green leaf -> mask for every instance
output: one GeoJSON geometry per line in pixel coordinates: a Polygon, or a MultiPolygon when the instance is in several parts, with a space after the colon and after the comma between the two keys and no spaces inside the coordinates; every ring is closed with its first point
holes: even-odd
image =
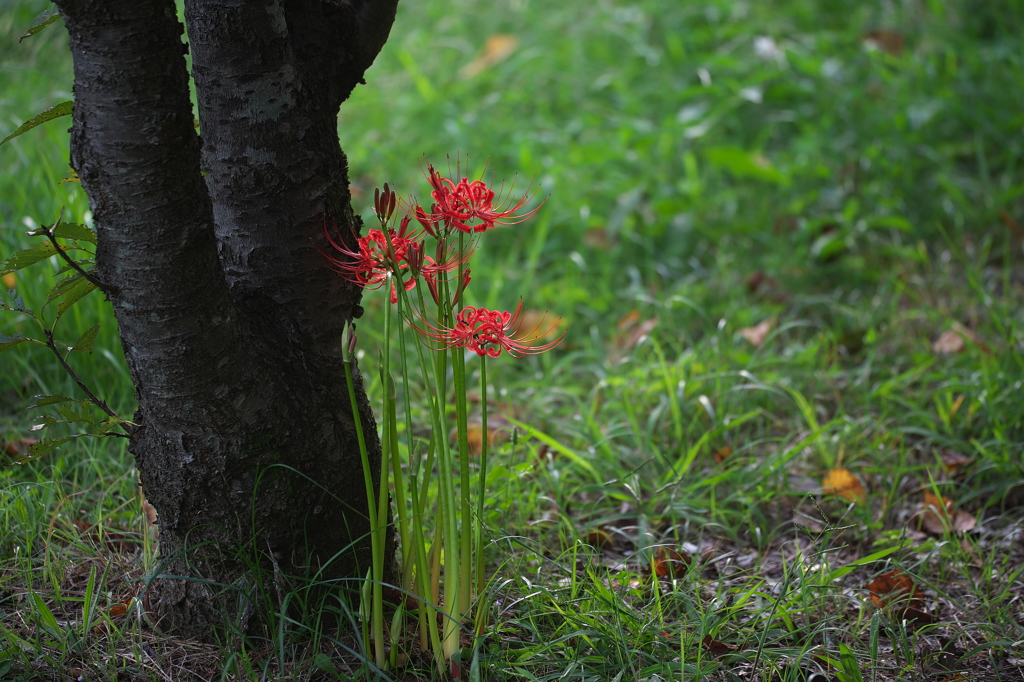
{"type": "Polygon", "coordinates": [[[62,17],[55,9],[50,9],[37,16],[26,32],[19,39],[19,43],[32,36],[40,32],[62,17]]]}
{"type": "Polygon", "coordinates": [[[83,224],[77,223],[59,222],[53,229],[53,233],[55,237],[63,239],[69,239],[89,242],[95,244],[97,240],[96,231],[83,224]]]}
{"type": "Polygon", "coordinates": [[[844,576],[856,569],[857,567],[877,561],[887,556],[900,549],[899,545],[883,549],[863,557],[830,572],[825,580],[832,581],[844,576]]]}
{"type": "Polygon", "coordinates": [[[854,655],[847,645],[840,643],[840,664],[845,675],[838,675],[841,677],[845,677],[847,682],[863,682],[862,673],[854,655]]]}
{"type": "Polygon", "coordinates": [[[39,595],[33,592],[33,599],[38,616],[38,624],[51,636],[60,641],[63,639],[62,630],[52,612],[45,603],[44,599],[39,595]]]}
{"type": "Polygon", "coordinates": [[[4,351],[20,344],[32,340],[17,332],[15,335],[10,337],[0,334],[0,352],[4,351]]]}
{"type": "Polygon", "coordinates": [[[92,425],[99,428],[99,417],[93,417],[87,414],[91,405],[88,401],[78,401],[74,404],[64,404],[57,409],[60,415],[64,417],[66,422],[71,423],[84,423],[92,425]],[[76,409],[76,405],[82,409],[76,409]]]}
{"type": "Polygon", "coordinates": [[[41,124],[62,116],[72,115],[73,100],[69,100],[58,104],[42,112],[23,124],[11,134],[2,140],[0,140],[1,145],[31,129],[41,124]]]}
{"type": "Polygon", "coordinates": [[[811,250],[811,255],[818,260],[826,261],[839,256],[848,251],[845,235],[841,230],[823,235],[817,238],[812,245],[811,250]]]}
{"type": "Polygon", "coordinates": [[[337,669],[331,660],[326,654],[319,653],[314,656],[313,661],[314,666],[320,670],[340,678],[337,669]]]}
{"type": "Polygon", "coordinates": [[[74,273],[58,281],[48,294],[46,302],[44,306],[59,298],[65,294],[83,277],[79,272],[74,271],[74,273]]]}
{"type": "Polygon", "coordinates": [[[746,151],[740,148],[723,146],[710,148],[705,151],[705,156],[711,164],[722,168],[738,178],[748,177],[784,185],[789,185],[789,178],[778,170],[760,153],[746,151]]]}
{"type": "Polygon", "coordinates": [[[69,436],[52,439],[44,439],[34,444],[29,446],[27,453],[16,461],[19,465],[38,458],[50,452],[76,437],[77,436],[69,436]]]}
{"type": "Polygon", "coordinates": [[[20,270],[52,256],[57,254],[52,242],[45,242],[16,253],[8,258],[0,268],[0,276],[20,270]]]}
{"type": "Polygon", "coordinates": [[[34,404],[30,405],[29,409],[51,405],[72,402],[76,402],[76,399],[57,394],[50,394],[44,395],[35,396],[36,400],[34,404]]]}
{"type": "Polygon", "coordinates": [[[58,307],[58,313],[55,322],[69,309],[82,298],[97,288],[89,279],[81,278],[78,282],[65,293],[61,302],[58,307]]]}
{"type": "Polygon", "coordinates": [[[0,310],[9,310],[23,313],[34,317],[34,314],[32,310],[26,308],[22,297],[16,294],[4,296],[2,292],[0,292],[0,310]],[[10,298],[10,303],[5,302],[4,298],[10,298]]]}
{"type": "Polygon", "coordinates": [[[59,423],[62,423],[51,415],[44,415],[38,418],[38,422],[31,427],[30,431],[39,431],[59,423]]]}
{"type": "Polygon", "coordinates": [[[85,332],[82,335],[75,343],[71,351],[84,351],[92,353],[95,340],[99,331],[100,325],[96,324],[85,332]]]}

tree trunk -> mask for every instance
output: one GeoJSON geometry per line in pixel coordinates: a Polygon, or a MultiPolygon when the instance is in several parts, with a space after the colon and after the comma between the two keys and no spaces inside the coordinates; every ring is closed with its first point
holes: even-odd
{"type": "MultiPolygon", "coordinates": [[[[362,226],[350,207],[346,160],[338,144],[336,112],[380,50],[391,28],[397,0],[186,0],[186,13],[200,119],[199,137],[193,116],[182,31],[173,0],[56,0],[69,32],[76,74],[71,161],[88,193],[98,235],[97,272],[115,312],[139,404],[130,444],[148,501],[158,510],[162,564],[147,600],[161,628],[188,637],[206,637],[228,617],[246,627],[269,573],[337,582],[362,577],[370,564],[365,491],[339,347],[343,324],[361,313],[359,289],[324,268],[317,249],[325,214],[355,235],[362,226]]],[[[356,396],[372,459],[379,466],[379,445],[370,409],[359,382],[356,396]]]]}

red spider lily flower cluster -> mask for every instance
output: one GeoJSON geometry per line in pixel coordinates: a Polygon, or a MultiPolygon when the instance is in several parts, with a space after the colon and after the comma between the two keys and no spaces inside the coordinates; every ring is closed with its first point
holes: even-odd
{"type": "MultiPolygon", "coordinates": [[[[330,245],[342,258],[323,253],[330,267],[347,279],[366,289],[374,289],[383,286],[391,276],[410,267],[410,254],[422,253],[422,244],[416,240],[418,233],[407,231],[411,220],[407,217],[401,221],[398,231],[387,227],[387,234],[378,229],[370,229],[365,237],[358,238],[356,251],[346,248],[338,227],[332,222],[324,221],[323,231],[330,245]]],[[[404,285],[407,291],[413,288],[417,282],[415,276],[409,276],[404,285]]],[[[397,301],[397,294],[392,285],[391,296],[392,303],[397,301]]]]}
{"type": "Polygon", "coordinates": [[[564,337],[565,331],[551,342],[540,344],[540,340],[558,327],[559,319],[542,331],[543,321],[535,328],[525,334],[521,334],[523,304],[521,300],[514,312],[494,311],[483,308],[466,307],[456,315],[454,326],[450,328],[428,326],[423,334],[449,348],[459,347],[474,351],[480,356],[498,357],[503,350],[513,357],[543,353],[558,345],[564,337]]]}
{"type": "Polygon", "coordinates": [[[528,192],[517,199],[512,196],[513,185],[505,195],[499,198],[497,208],[495,204],[496,193],[481,180],[471,181],[464,176],[456,182],[441,175],[433,166],[428,164],[427,177],[432,189],[431,196],[434,202],[429,212],[417,205],[414,214],[429,234],[434,235],[440,227],[443,232],[455,229],[468,234],[480,233],[500,225],[512,225],[525,221],[539,210],[540,205],[528,211],[515,214],[533,198],[528,192]]]}
{"type": "MultiPolygon", "coordinates": [[[[370,229],[364,237],[353,235],[346,241],[334,221],[326,220],[322,229],[334,254],[322,253],[330,267],[350,281],[368,289],[379,288],[390,280],[391,302],[398,301],[394,280],[401,280],[406,291],[411,290],[422,276],[435,303],[441,305],[448,291],[447,304],[454,308],[471,280],[468,261],[475,249],[475,239],[466,240],[460,235],[456,246],[453,240],[454,233],[475,235],[501,225],[517,224],[532,216],[540,208],[519,212],[532,198],[529,192],[517,198],[512,197],[512,188],[498,196],[484,181],[459,177],[461,169],[457,168],[454,180],[443,176],[429,163],[426,172],[433,202],[429,212],[415,203],[401,203],[407,215],[401,219],[397,230],[388,226],[399,202],[397,195],[388,184],[375,192],[374,211],[383,229],[370,229]],[[424,254],[424,233],[437,240],[433,257],[424,254]],[[423,231],[408,229],[414,217],[423,227],[423,231]],[[442,284],[457,278],[454,289],[442,289],[442,284]]],[[[565,332],[552,342],[539,343],[558,326],[559,321],[541,333],[540,326],[525,335],[518,333],[523,321],[521,301],[513,313],[467,307],[455,316],[455,324],[451,329],[427,323],[416,329],[445,348],[464,347],[484,356],[497,357],[504,351],[515,357],[547,351],[560,343],[565,332]]]]}

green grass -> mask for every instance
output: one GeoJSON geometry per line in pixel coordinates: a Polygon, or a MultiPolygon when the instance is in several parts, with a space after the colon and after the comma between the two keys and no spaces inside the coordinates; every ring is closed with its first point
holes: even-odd
{"type": "MultiPolygon", "coordinates": [[[[366,211],[375,184],[426,195],[418,161],[460,157],[550,197],[534,221],[486,235],[475,262],[471,304],[508,308],[519,298],[570,320],[567,341],[553,353],[489,367],[504,416],[530,426],[495,454],[489,507],[492,629],[470,648],[480,679],[747,679],[804,680],[817,670],[837,680],[943,679],[960,672],[983,679],[1021,678],[1024,439],[1021,422],[1024,183],[1024,59],[1019,48],[1024,6],[1019,0],[866,4],[837,9],[809,2],[687,4],[662,0],[557,4],[512,0],[493,10],[487,3],[403,4],[389,44],[340,115],[341,138],[366,211]],[[908,621],[899,603],[876,609],[866,585],[895,568],[912,576],[929,618],[908,621]],[[977,521],[967,533],[921,531],[916,520],[926,491],[942,494],[977,521]],[[864,504],[821,493],[823,475],[840,466],[856,475],[867,490],[864,504]],[[470,77],[462,72],[495,33],[517,38],[511,55],[470,77]],[[649,570],[659,545],[692,554],[690,569],[654,581],[649,570]],[[937,353],[932,343],[957,324],[976,336],[959,353],[937,353]],[[864,35],[880,28],[901,34],[901,55],[866,49],[864,35]],[[740,333],[767,319],[773,327],[759,347],[740,333]],[[942,463],[953,451],[974,460],[956,471],[942,463]]],[[[342,601],[307,609],[297,623],[277,613],[278,630],[265,640],[239,638],[214,648],[162,639],[135,616],[109,618],[111,605],[134,598],[154,558],[122,442],[84,442],[0,474],[2,676],[104,679],[182,679],[186,672],[217,679],[310,678],[360,671],[359,647],[319,620],[352,622],[342,601]],[[120,543],[103,541],[107,531],[126,534],[120,543]]],[[[23,218],[52,222],[62,206],[80,221],[88,203],[66,176],[67,124],[53,121],[0,148],[0,258],[28,244],[23,218]]],[[[6,131],[70,95],[70,64],[59,25],[19,45],[14,39],[44,5],[20,2],[1,16],[0,122],[6,131]]],[[[31,436],[30,395],[77,390],[49,357],[20,347],[0,355],[0,426],[6,439],[31,436]]],[[[62,320],[62,338],[73,340],[98,321],[104,324],[94,353],[79,358],[75,369],[125,417],[133,400],[109,308],[93,293],[62,320]]],[[[40,308],[53,278],[44,265],[19,273],[18,287],[31,307],[40,308]]],[[[371,294],[361,336],[368,349],[381,296],[371,294]]],[[[28,329],[26,320],[3,316],[0,330],[28,329]]],[[[430,679],[430,667],[413,656],[410,673],[430,679]]]]}

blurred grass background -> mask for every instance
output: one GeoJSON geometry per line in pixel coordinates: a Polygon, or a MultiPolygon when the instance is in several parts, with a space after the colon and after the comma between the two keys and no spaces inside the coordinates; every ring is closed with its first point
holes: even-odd
{"type": "MultiPolygon", "coordinates": [[[[427,195],[422,158],[444,168],[448,158],[549,198],[533,221],[487,234],[475,259],[470,304],[511,308],[521,295],[529,307],[566,317],[570,325],[563,348],[543,356],[491,365],[503,412],[542,431],[520,446],[507,446],[492,475],[494,532],[537,541],[528,553],[509,545],[502,570],[530,573],[581,538],[593,545],[594,531],[628,519],[631,550],[641,555],[655,541],[703,543],[710,536],[767,554],[793,532],[794,511],[831,468],[847,468],[863,480],[867,503],[833,510],[854,525],[844,540],[861,549],[899,545],[924,488],[940,491],[990,529],[1019,526],[1024,457],[1021,417],[1024,208],[1024,0],[909,0],[856,3],[638,0],[549,3],[531,0],[427,2],[403,0],[389,43],[339,116],[358,207],[369,217],[373,188],[387,181],[403,194],[427,195]],[[950,451],[975,461],[960,472],[942,466],[950,451]],[[945,331],[962,340],[951,353],[936,344],[945,331]]],[[[38,499],[6,522],[7,547],[29,543],[34,525],[56,512],[131,524],[129,461],[121,443],[79,443],[32,465],[4,469],[11,499],[38,499]]],[[[59,181],[67,175],[67,121],[61,118],[0,147],[0,258],[28,245],[26,225],[54,220],[61,208],[83,221],[88,205],[78,185],[59,181]]],[[[71,63],[60,24],[18,45],[17,39],[46,2],[8,2],[0,16],[0,133],[5,135],[43,109],[71,97],[71,63]]],[[[975,624],[986,641],[1022,640],[1010,582],[969,581],[973,561],[1008,576],[1018,553],[982,532],[983,558],[931,539],[915,546],[917,575],[944,595],[968,588],[963,614],[950,607],[942,616],[975,624]]],[[[30,395],[76,391],[47,354],[23,347],[0,354],[0,428],[9,440],[27,435],[30,395]]],[[[68,314],[61,334],[71,340],[101,320],[97,350],[75,366],[118,411],[131,413],[132,395],[109,309],[95,293],[68,314]]],[[[563,669],[578,651],[567,633],[601,627],[550,605],[539,608],[535,675],[563,669]]],[[[692,605],[657,626],[696,639],[732,628],[738,641],[761,633],[743,611],[692,605]]],[[[784,608],[821,617],[785,645],[807,648],[833,626],[863,641],[865,624],[828,610],[804,591],[784,608]]],[[[661,645],[620,625],[606,665],[632,665],[630,655],[661,645]]],[[[18,291],[39,308],[53,279],[43,266],[18,273],[18,291]]],[[[367,333],[382,299],[371,295],[361,334],[367,333]]],[[[28,331],[25,320],[4,314],[0,329],[28,331]]]]}

